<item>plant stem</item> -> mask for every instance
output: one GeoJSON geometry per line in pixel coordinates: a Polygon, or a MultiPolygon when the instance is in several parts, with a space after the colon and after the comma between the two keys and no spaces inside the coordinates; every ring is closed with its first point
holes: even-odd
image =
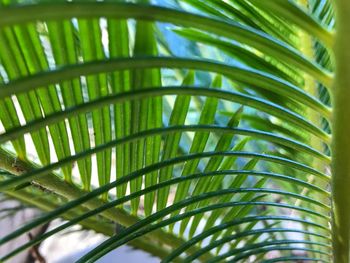
{"type": "MultiPolygon", "coordinates": [[[[4,193],[9,196],[23,203],[34,206],[40,210],[48,212],[54,210],[60,206],[47,200],[43,198],[39,198],[33,194],[28,191],[22,190],[16,191],[8,191],[4,193]]],[[[89,218],[88,219],[81,221],[80,225],[87,229],[96,231],[97,232],[103,234],[107,236],[113,236],[114,232],[113,224],[109,223],[99,222],[95,219],[89,218]]],[[[67,220],[72,219],[80,215],[74,211],[67,211],[67,213],[63,214],[62,217],[67,220]]]]}
{"type": "MultiPolygon", "coordinates": [[[[132,245],[161,258],[165,257],[170,251],[163,246],[165,245],[173,249],[182,245],[186,241],[170,233],[167,233],[160,229],[158,229],[148,234],[142,239],[137,239],[132,242],[132,245]]],[[[36,179],[35,183],[46,189],[64,197],[69,200],[75,200],[87,193],[77,187],[62,180],[54,174],[49,174],[49,175],[36,179]]],[[[19,175],[35,168],[28,163],[17,159],[13,156],[0,148],[0,168],[14,175],[19,175]]],[[[107,219],[120,224],[126,227],[133,225],[140,220],[138,217],[128,214],[125,210],[118,208],[111,208],[101,213],[100,215],[107,219]]],[[[98,198],[93,198],[81,205],[89,210],[93,210],[105,204],[105,202],[98,198]]],[[[200,260],[205,262],[213,256],[209,253],[207,253],[201,257],[200,260]]],[[[192,252],[197,251],[197,247],[193,247],[188,250],[192,252]]]]}
{"type": "Polygon", "coordinates": [[[334,0],[337,13],[337,24],[336,43],[334,48],[336,63],[336,75],[333,88],[334,121],[333,124],[333,164],[332,162],[333,178],[332,184],[333,190],[333,241],[334,263],[346,263],[350,262],[349,254],[350,248],[350,195],[349,191],[350,183],[350,95],[350,27],[350,0],[334,0]]]}
{"type": "MultiPolygon", "coordinates": [[[[80,197],[86,193],[70,184],[63,181],[53,174],[51,174],[46,177],[39,179],[36,183],[41,186],[42,189],[48,190],[69,200],[80,197]]],[[[28,163],[20,160],[0,148],[0,168],[14,175],[19,175],[35,168],[28,163]]],[[[22,190],[6,191],[5,193],[13,198],[25,203],[32,205],[44,211],[50,212],[59,206],[58,204],[51,204],[44,200],[39,200],[22,190]]],[[[167,256],[169,252],[168,250],[155,244],[150,240],[145,240],[137,239],[129,243],[130,246],[140,249],[153,255],[161,258],[167,256]]],[[[88,218],[80,222],[79,224],[88,229],[93,230],[108,236],[112,236],[114,234],[114,229],[106,228],[105,224],[97,223],[93,220],[88,218]]],[[[121,213],[127,213],[120,209],[112,208],[99,215],[116,223],[120,223],[116,217],[121,213]],[[115,213],[113,217],[113,212],[115,213]]],[[[76,217],[80,214],[75,212],[79,211],[81,214],[80,208],[82,207],[77,207],[77,209],[68,211],[62,215],[63,218],[68,219],[76,217]]],[[[89,209],[91,206],[95,208],[104,204],[101,200],[96,198],[89,201],[84,206],[89,209]]],[[[130,216],[130,222],[134,222],[137,218],[130,216]]],[[[123,216],[121,220],[125,220],[123,216]]]]}

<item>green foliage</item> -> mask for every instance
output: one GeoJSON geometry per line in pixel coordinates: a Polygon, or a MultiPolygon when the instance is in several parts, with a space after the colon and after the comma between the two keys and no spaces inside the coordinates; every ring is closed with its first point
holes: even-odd
{"type": "Polygon", "coordinates": [[[77,262],[93,262],[112,250],[127,243],[161,258],[163,262],[212,262],[253,260],[263,262],[309,260],[329,263],[333,257],[332,246],[330,172],[333,107],[330,100],[335,58],[331,50],[334,43],[334,8],[329,0],[291,1],[176,0],[159,1],[162,6],[146,1],[22,1],[1,0],[0,9],[0,170],[0,190],[6,195],[42,209],[42,215],[0,239],[2,245],[40,225],[57,218],[67,219],[64,223],[2,256],[1,260],[6,260],[26,249],[76,224],[110,237],[77,262]],[[123,225],[119,233],[114,233],[113,224],[123,225]]]}

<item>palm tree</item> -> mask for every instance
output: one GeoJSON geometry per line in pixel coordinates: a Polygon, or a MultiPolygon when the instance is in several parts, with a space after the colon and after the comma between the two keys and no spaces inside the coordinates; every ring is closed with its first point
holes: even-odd
{"type": "Polygon", "coordinates": [[[63,223],[2,256],[3,261],[76,224],[106,235],[108,239],[81,258],[78,262],[92,262],[126,243],[159,257],[164,262],[246,262],[249,258],[255,262],[310,261],[345,263],[350,261],[350,196],[347,192],[350,185],[350,102],[350,49],[350,2],[346,0],[225,0],[107,1],[18,1],[0,0],[0,124],[3,131],[0,135],[0,190],[6,198],[13,198],[46,212],[0,239],[2,245],[56,218],[66,219],[63,223]]]}

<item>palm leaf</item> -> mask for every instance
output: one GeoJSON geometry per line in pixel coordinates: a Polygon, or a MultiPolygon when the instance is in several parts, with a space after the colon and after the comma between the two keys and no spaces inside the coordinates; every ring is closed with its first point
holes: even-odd
{"type": "MultiPolygon", "coordinates": [[[[331,88],[334,78],[337,87],[347,82],[334,73],[334,68],[344,66],[339,54],[346,42],[334,28],[335,18],[334,5],[329,0],[296,1],[201,1],[183,0],[162,2],[162,6],[153,5],[148,1],[133,3],[126,1],[35,1],[3,1],[0,5],[0,120],[0,169],[5,171],[0,178],[0,190],[7,196],[41,209],[44,213],[0,239],[0,246],[40,225],[59,217],[67,221],[2,256],[1,260],[7,260],[19,253],[76,224],[109,236],[106,240],[82,257],[78,262],[93,262],[112,250],[129,243],[158,257],[164,262],[213,262],[254,260],[261,262],[304,260],[329,262],[336,252],[335,262],[347,262],[349,242],[340,242],[345,239],[350,216],[339,217],[348,204],[345,186],[340,176],[346,177],[346,155],[341,152],[347,141],[340,123],[346,123],[346,103],[331,88]],[[176,56],[182,45],[186,47],[186,55],[176,56]],[[122,225],[116,234],[113,230],[113,224],[122,225]],[[267,254],[277,250],[275,258],[269,259],[267,254]],[[335,167],[331,176],[328,172],[331,164],[335,167]],[[291,238],[291,233],[298,233],[299,239],[291,238]],[[332,193],[328,186],[334,177],[332,193]],[[332,250],[331,234],[336,236],[332,250]],[[294,251],[303,252],[303,256],[295,256],[294,251]],[[334,213],[333,228],[330,213],[334,213]],[[330,154],[331,143],[336,146],[330,154]],[[332,104],[330,97],[338,98],[332,104]],[[332,51],[335,41],[338,47],[332,51]],[[287,227],[292,221],[295,227],[287,227]]],[[[346,1],[338,0],[337,5],[350,8],[346,1]]],[[[345,23],[344,14],[337,23],[345,23]]]]}

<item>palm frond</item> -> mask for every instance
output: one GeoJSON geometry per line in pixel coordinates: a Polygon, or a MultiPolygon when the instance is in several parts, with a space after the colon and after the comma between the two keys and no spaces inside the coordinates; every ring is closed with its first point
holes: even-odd
{"type": "Polygon", "coordinates": [[[3,131],[0,135],[0,168],[8,174],[1,176],[0,190],[6,195],[42,209],[45,213],[0,240],[2,245],[40,225],[59,217],[67,220],[60,225],[18,247],[0,259],[5,260],[76,224],[110,236],[77,262],[93,262],[112,250],[128,243],[159,257],[164,262],[212,262],[253,260],[263,262],[306,260],[329,262],[332,255],[331,238],[330,165],[333,160],[329,150],[333,137],[330,127],[334,113],[331,99],[334,65],[333,45],[335,40],[333,5],[328,0],[313,0],[304,5],[296,1],[262,1],[180,0],[167,7],[168,0],[161,7],[142,0],[132,4],[127,1],[53,1],[10,1],[3,0],[0,7],[0,119],[3,131]],[[185,55],[177,56],[182,45],[188,47],[185,55]],[[122,225],[117,234],[112,230],[114,224],[122,225]],[[277,251],[275,259],[266,257],[272,251],[277,251]],[[305,256],[295,256],[294,251],[303,252],[305,256]],[[291,238],[293,232],[299,239],[291,238]]]}

